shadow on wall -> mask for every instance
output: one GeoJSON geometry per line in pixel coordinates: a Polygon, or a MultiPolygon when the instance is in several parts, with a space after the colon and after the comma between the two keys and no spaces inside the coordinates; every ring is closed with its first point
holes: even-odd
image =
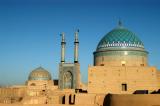
{"type": "Polygon", "coordinates": [[[103,104],[103,106],[110,106],[111,104],[111,94],[107,94],[104,99],[103,104]]]}

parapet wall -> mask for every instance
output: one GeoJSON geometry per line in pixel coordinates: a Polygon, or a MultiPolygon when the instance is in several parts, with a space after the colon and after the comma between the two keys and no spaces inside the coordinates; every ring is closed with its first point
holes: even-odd
{"type": "Polygon", "coordinates": [[[65,100],[65,104],[58,103],[46,104],[29,104],[17,103],[9,104],[11,103],[5,104],[0,104],[0,106],[54,106],[52,105],[57,106],[160,106],[160,94],[107,94],[109,95],[101,94],[75,94],[75,103],[73,104],[69,104],[70,99],[66,96],[65,100]]]}
{"type": "Polygon", "coordinates": [[[106,106],[160,106],[160,94],[139,94],[135,95],[131,94],[128,94],[124,95],[108,95],[105,97],[103,105],[106,106]]]}
{"type": "MultiPolygon", "coordinates": [[[[17,104],[0,104],[0,106],[53,106],[53,104],[38,104],[36,105],[37,104],[31,105],[29,105],[25,104],[27,105],[17,104]]],[[[54,104],[54,106],[98,106],[96,105],[66,105],[58,104],[54,104]]]]}

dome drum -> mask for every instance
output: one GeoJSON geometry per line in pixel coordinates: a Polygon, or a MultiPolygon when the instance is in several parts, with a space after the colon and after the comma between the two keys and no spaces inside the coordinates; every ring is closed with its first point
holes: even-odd
{"type": "Polygon", "coordinates": [[[125,56],[123,55],[127,56],[125,55],[130,56],[134,55],[139,56],[143,56],[147,57],[148,56],[148,52],[144,51],[140,51],[136,50],[138,51],[135,51],[131,50],[133,51],[129,50],[109,50],[107,51],[102,51],[94,52],[94,55],[95,57],[100,56],[112,56],[112,55],[125,56]]]}
{"type": "Polygon", "coordinates": [[[125,61],[125,66],[146,66],[148,65],[147,61],[147,57],[148,53],[147,52],[139,51],[109,51],[105,52],[94,52],[94,65],[97,66],[122,66],[123,63],[124,65],[123,61],[124,63],[125,61]]]}

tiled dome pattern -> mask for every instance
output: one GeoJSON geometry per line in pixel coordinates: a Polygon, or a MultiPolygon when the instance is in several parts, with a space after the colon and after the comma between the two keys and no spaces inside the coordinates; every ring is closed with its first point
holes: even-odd
{"type": "Polygon", "coordinates": [[[119,27],[114,29],[105,35],[100,41],[97,47],[97,50],[102,50],[112,48],[114,47],[121,48],[127,47],[132,48],[137,48],[144,49],[144,46],[142,41],[137,37],[135,33],[132,32],[127,29],[120,26],[119,27]]]}

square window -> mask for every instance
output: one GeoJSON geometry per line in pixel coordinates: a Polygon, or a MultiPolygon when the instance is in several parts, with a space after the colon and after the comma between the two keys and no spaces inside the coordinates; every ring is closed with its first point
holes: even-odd
{"type": "Polygon", "coordinates": [[[127,91],[127,84],[122,84],[122,91],[127,91]]]}

